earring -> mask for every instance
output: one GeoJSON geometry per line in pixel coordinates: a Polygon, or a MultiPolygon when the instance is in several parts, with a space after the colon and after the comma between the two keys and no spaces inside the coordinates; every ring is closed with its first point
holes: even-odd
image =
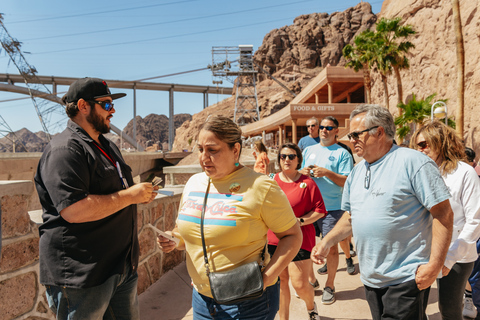
{"type": "Polygon", "coordinates": [[[239,163],[237,161],[235,164],[235,167],[238,167],[239,165],[239,163]]]}

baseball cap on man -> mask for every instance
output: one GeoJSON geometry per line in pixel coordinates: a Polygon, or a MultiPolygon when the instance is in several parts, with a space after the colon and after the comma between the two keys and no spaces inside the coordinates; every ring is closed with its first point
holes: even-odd
{"type": "Polygon", "coordinates": [[[79,99],[90,100],[94,100],[98,98],[108,97],[112,97],[112,100],[124,97],[127,94],[121,93],[112,94],[106,82],[98,78],[93,78],[87,77],[78,80],[72,83],[67,93],[62,97],[62,101],[65,103],[77,102],[79,99]]]}

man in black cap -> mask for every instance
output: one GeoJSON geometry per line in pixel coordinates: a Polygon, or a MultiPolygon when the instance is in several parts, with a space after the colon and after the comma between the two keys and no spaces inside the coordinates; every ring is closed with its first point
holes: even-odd
{"type": "Polygon", "coordinates": [[[118,148],[102,135],[110,131],[110,121],[115,111],[112,100],[126,96],[122,93],[112,94],[104,80],[93,78],[83,78],[73,83],[63,98],[69,120],[66,129],[51,140],[41,157],[35,178],[35,183],[43,209],[43,224],[39,227],[40,237],[40,282],[45,285],[49,306],[59,319],[139,319],[137,292],[137,271],[139,252],[137,229],[136,203],[151,203],[156,194],[151,183],[133,184],[131,169],[125,162],[118,148]]]}

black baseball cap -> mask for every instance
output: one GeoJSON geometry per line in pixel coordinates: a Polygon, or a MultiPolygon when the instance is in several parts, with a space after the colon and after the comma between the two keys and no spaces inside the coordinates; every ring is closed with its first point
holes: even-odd
{"type": "Polygon", "coordinates": [[[114,100],[126,96],[126,93],[120,93],[112,94],[106,82],[103,79],[86,77],[76,81],[70,85],[68,92],[62,97],[62,101],[65,103],[77,102],[79,99],[90,100],[94,100],[98,98],[110,97],[114,100]]]}

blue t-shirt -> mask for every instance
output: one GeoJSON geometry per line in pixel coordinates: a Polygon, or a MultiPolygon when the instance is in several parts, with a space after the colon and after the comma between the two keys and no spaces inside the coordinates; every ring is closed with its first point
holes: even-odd
{"type": "MultiPolygon", "coordinates": [[[[352,156],[343,148],[337,144],[326,147],[319,144],[307,147],[302,153],[303,157],[302,168],[312,165],[316,165],[325,168],[338,174],[348,176],[352,170],[353,166],[352,156]]],[[[340,210],[341,207],[343,187],[340,187],[331,180],[326,177],[317,178],[313,177],[312,178],[319,188],[323,197],[327,211],[340,210]]]]}
{"type": "Polygon", "coordinates": [[[310,146],[318,144],[320,141],[320,137],[318,136],[317,138],[313,138],[308,135],[303,137],[302,137],[298,143],[299,148],[303,151],[305,148],[310,146]]]}
{"type": "Polygon", "coordinates": [[[432,219],[429,210],[434,206],[445,200],[449,199],[450,195],[437,166],[429,157],[415,150],[399,147],[394,144],[388,153],[374,163],[370,164],[363,160],[355,167],[347,179],[344,188],[342,209],[351,213],[352,228],[358,254],[362,282],[369,287],[380,288],[406,282],[414,279],[417,267],[429,261],[432,241],[432,219]]]}

